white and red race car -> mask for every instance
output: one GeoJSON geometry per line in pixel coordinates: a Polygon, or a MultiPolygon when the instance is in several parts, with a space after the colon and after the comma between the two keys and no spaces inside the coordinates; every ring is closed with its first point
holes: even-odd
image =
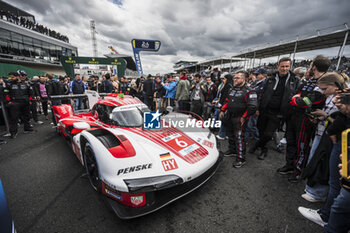
{"type": "MultiPolygon", "coordinates": [[[[105,196],[115,213],[122,219],[135,218],[152,212],[193,191],[204,183],[215,173],[222,158],[217,149],[215,136],[206,129],[188,131],[178,127],[165,127],[155,130],[143,129],[143,112],[148,110],[146,105],[138,99],[131,96],[122,96],[115,94],[111,94],[102,99],[95,93],[96,101],[90,94],[89,102],[94,104],[91,110],[83,112],[74,112],[71,105],[64,105],[52,106],[56,119],[58,132],[65,137],[72,146],[74,153],[85,168],[92,187],[98,192],[105,196]]],[[[172,112],[162,117],[161,121],[165,124],[172,117],[192,118],[191,116],[172,112]]]]}

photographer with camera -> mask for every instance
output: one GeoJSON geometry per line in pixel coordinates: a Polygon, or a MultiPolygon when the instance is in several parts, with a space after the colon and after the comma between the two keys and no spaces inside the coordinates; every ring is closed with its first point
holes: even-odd
{"type": "Polygon", "coordinates": [[[329,173],[329,159],[332,152],[333,144],[328,133],[324,131],[332,124],[338,112],[338,109],[333,102],[333,99],[339,89],[342,89],[346,87],[344,80],[339,74],[334,72],[332,73],[326,73],[323,77],[318,80],[317,85],[320,88],[322,92],[327,98],[323,109],[317,109],[310,113],[310,120],[317,125],[315,134],[307,165],[302,175],[303,179],[308,178],[307,184],[305,189],[306,193],[301,197],[310,202],[316,202],[325,201],[328,193],[329,185],[328,187],[329,173]]]}
{"type": "MultiPolygon", "coordinates": [[[[333,143],[333,148],[330,156],[329,165],[329,190],[326,202],[320,210],[309,209],[302,207],[298,208],[299,212],[307,219],[319,225],[324,227],[325,232],[347,232],[350,226],[349,222],[349,204],[348,206],[338,204],[344,201],[349,203],[348,198],[349,194],[344,192],[349,192],[343,189],[339,180],[341,176],[338,171],[338,166],[341,162],[339,158],[341,151],[341,136],[342,132],[350,127],[350,105],[343,103],[348,103],[346,95],[342,94],[338,94],[334,99],[335,104],[339,110],[340,114],[336,117],[332,125],[327,130],[333,143]],[[335,218],[336,214],[344,216],[337,218],[335,218]]],[[[343,182],[347,188],[347,177],[343,182]]],[[[349,92],[350,89],[346,89],[345,92],[349,92]]]]}
{"type": "Polygon", "coordinates": [[[287,124],[286,137],[287,141],[286,158],[286,163],[282,168],[278,169],[278,173],[283,174],[291,174],[288,179],[289,182],[300,182],[300,175],[307,161],[309,150],[309,144],[315,130],[315,124],[310,121],[309,116],[310,112],[318,109],[322,109],[325,104],[326,96],[322,94],[322,92],[316,84],[318,79],[322,77],[327,71],[331,63],[329,59],[318,54],[313,60],[310,65],[309,71],[312,76],[312,78],[308,80],[301,86],[293,97],[290,103],[293,108],[293,110],[287,120],[287,124]]]}

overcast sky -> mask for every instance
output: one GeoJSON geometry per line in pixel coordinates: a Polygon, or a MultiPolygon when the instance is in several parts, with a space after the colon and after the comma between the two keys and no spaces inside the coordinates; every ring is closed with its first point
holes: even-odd
{"type": "MultiPolygon", "coordinates": [[[[119,53],[132,55],[131,39],[135,38],[160,40],[162,45],[158,53],[154,54],[142,52],[141,57],[144,73],[165,73],[173,71],[173,64],[180,60],[202,60],[229,53],[235,53],[250,47],[304,34],[315,33],[315,30],[350,22],[350,0],[295,0],[291,1],[279,0],[175,0],[60,0],[4,0],[8,3],[34,14],[38,22],[68,36],[72,45],[78,47],[79,56],[92,56],[92,45],[90,31],[90,20],[94,19],[96,23],[98,51],[99,56],[110,52],[108,46],[113,46],[119,53]]],[[[336,56],[339,48],[335,48],[311,53],[297,54],[297,58],[312,56],[316,53],[322,53],[329,56],[336,56]]],[[[348,45],[344,54],[350,55],[350,50],[348,45]]]]}

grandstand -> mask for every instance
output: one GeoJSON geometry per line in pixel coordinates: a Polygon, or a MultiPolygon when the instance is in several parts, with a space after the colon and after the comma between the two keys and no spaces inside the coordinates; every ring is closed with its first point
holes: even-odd
{"type": "MultiPolygon", "coordinates": [[[[332,64],[331,69],[335,71],[341,70],[349,72],[349,59],[343,58],[343,53],[345,46],[350,44],[348,23],[344,23],[344,24],[317,30],[310,34],[300,35],[293,38],[282,39],[277,42],[265,44],[243,50],[237,53],[232,53],[216,58],[208,59],[186,67],[177,70],[178,72],[185,69],[195,72],[206,69],[210,66],[220,66],[221,70],[226,71],[234,71],[238,69],[243,69],[247,70],[252,69],[255,67],[261,67],[261,59],[278,56],[289,54],[293,62],[293,67],[297,67],[301,63],[295,64],[295,53],[334,47],[339,47],[339,51],[337,57],[332,59],[332,64]]],[[[268,64],[266,68],[270,67],[275,64],[268,64]]]]}
{"type": "MultiPolygon", "coordinates": [[[[0,0],[0,63],[19,65],[18,67],[23,66],[39,70],[43,72],[48,72],[60,75],[64,75],[64,71],[60,63],[60,56],[77,56],[78,52],[77,48],[69,43],[68,37],[65,36],[55,31],[36,23],[34,16],[5,2],[0,0]]],[[[0,76],[8,75],[5,70],[1,68],[0,72],[0,76]]]]}

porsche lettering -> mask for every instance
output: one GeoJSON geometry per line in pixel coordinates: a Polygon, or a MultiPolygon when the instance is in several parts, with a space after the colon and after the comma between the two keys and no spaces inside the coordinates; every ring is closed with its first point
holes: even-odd
{"type": "Polygon", "coordinates": [[[131,173],[137,171],[149,169],[153,168],[152,167],[152,163],[148,163],[150,164],[146,164],[140,165],[124,168],[118,170],[117,175],[131,173]]]}

